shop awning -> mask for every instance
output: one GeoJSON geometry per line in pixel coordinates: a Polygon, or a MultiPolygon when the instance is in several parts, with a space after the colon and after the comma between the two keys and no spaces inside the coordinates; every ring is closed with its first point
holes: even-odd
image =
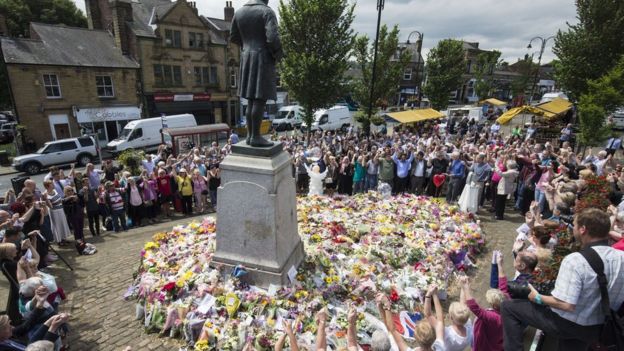
{"type": "Polygon", "coordinates": [[[534,107],[528,106],[523,106],[519,107],[513,108],[506,112],[497,119],[497,122],[501,124],[506,124],[518,115],[524,113],[528,113],[541,116],[544,115],[544,111],[541,110],[534,107]]]}
{"type": "Polygon", "coordinates": [[[385,115],[403,124],[412,123],[433,119],[437,119],[445,117],[445,115],[433,109],[429,108],[430,109],[417,109],[404,111],[400,112],[388,113],[385,115]]]}
{"type": "Polygon", "coordinates": [[[558,98],[551,101],[539,104],[534,107],[545,112],[543,114],[545,118],[550,119],[564,114],[572,108],[573,104],[567,100],[558,98]]]}
{"type": "Polygon", "coordinates": [[[481,101],[480,100],[480,104],[485,104],[485,103],[496,106],[503,106],[507,105],[507,103],[502,101],[495,98],[491,98],[481,101]]]}

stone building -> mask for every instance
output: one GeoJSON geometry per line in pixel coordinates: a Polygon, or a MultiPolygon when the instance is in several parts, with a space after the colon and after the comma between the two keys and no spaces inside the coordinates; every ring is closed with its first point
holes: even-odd
{"type": "Polygon", "coordinates": [[[406,104],[418,107],[419,105],[418,101],[422,96],[421,90],[425,75],[425,63],[421,54],[422,44],[420,39],[415,42],[406,42],[398,44],[398,51],[393,60],[398,60],[398,54],[407,50],[412,55],[409,63],[405,69],[399,83],[399,92],[397,98],[398,100],[393,104],[402,106],[406,104]]]}
{"type": "Polygon", "coordinates": [[[233,126],[238,115],[238,99],[236,95],[237,75],[239,64],[239,47],[228,45],[230,25],[234,12],[231,2],[226,2],[223,19],[200,16],[194,2],[179,0],[173,2],[166,0],[86,0],[87,14],[90,28],[108,30],[112,32],[118,45],[124,53],[129,55],[139,62],[141,67],[139,79],[143,97],[145,117],[186,113],[194,114],[199,124],[226,122],[233,126]]]}
{"type": "Polygon", "coordinates": [[[32,138],[38,146],[47,141],[78,136],[85,131],[97,131],[102,142],[114,139],[128,121],[141,118],[140,99],[137,83],[139,65],[133,60],[123,55],[115,45],[114,38],[106,31],[33,23],[30,27],[31,38],[1,38],[2,56],[7,68],[10,87],[16,114],[20,124],[26,126],[26,138],[32,138]]]}

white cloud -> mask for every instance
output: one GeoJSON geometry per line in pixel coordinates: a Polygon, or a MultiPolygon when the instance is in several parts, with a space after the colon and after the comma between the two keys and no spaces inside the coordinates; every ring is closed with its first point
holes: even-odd
{"type": "MultiPolygon", "coordinates": [[[[534,42],[532,51],[526,48],[530,39],[536,36],[547,37],[567,28],[566,22],[576,22],[575,0],[504,0],[386,0],[381,22],[390,26],[398,23],[401,33],[401,39],[406,40],[409,33],[414,30],[424,33],[424,55],[442,39],[454,38],[480,42],[480,48],[500,50],[505,60],[512,62],[528,53],[538,55],[539,43],[534,42]]],[[[356,4],[354,29],[359,33],[374,37],[377,17],[376,5],[378,0],[359,0],[356,4]]],[[[197,6],[201,14],[211,17],[222,18],[225,0],[196,0],[197,6]]],[[[552,47],[553,41],[549,41],[543,56],[543,63],[553,59],[552,47]]],[[[248,0],[232,0],[235,8],[242,7],[248,0]]],[[[279,0],[269,0],[269,5],[277,11],[279,0]]],[[[74,0],[80,8],[84,11],[84,0],[74,0]]]]}

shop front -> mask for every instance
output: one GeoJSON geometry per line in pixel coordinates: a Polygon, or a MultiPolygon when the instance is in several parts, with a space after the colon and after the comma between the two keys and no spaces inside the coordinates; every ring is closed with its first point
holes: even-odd
{"type": "Polygon", "coordinates": [[[218,123],[223,121],[227,112],[227,101],[218,101],[220,98],[209,93],[192,93],[184,94],[164,93],[146,94],[148,112],[149,116],[174,115],[190,113],[195,116],[198,125],[202,125],[218,123]]]}
{"type": "Polygon", "coordinates": [[[96,133],[101,144],[105,144],[110,141],[118,137],[119,133],[129,121],[135,120],[141,118],[141,108],[134,106],[122,106],[118,107],[108,107],[90,108],[74,107],[74,113],[81,128],[86,133],[96,133]]]}

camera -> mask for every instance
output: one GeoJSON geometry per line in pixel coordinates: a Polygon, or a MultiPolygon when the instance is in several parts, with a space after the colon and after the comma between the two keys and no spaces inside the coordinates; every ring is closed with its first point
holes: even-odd
{"type": "Polygon", "coordinates": [[[528,285],[513,281],[509,281],[511,282],[508,282],[508,291],[511,298],[516,299],[528,299],[528,295],[529,295],[531,291],[528,285]]]}

